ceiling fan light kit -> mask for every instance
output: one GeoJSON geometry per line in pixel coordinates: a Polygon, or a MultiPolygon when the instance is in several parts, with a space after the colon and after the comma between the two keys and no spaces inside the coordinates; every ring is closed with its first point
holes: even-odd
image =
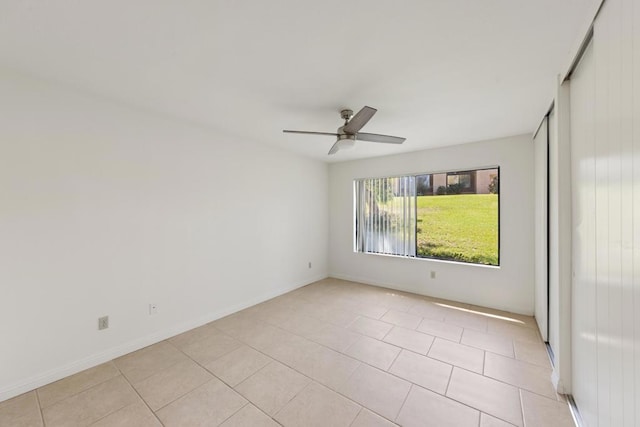
{"type": "Polygon", "coordinates": [[[333,154],[340,150],[346,150],[355,148],[355,143],[356,139],[354,135],[349,135],[343,134],[345,135],[339,135],[337,140],[331,148],[328,154],[333,154]]]}
{"type": "Polygon", "coordinates": [[[344,126],[339,127],[336,133],[289,130],[283,130],[284,133],[290,133],[320,135],[334,136],[338,138],[327,154],[334,155],[337,151],[354,148],[356,140],[380,143],[385,143],[402,144],[406,138],[377,134],[366,133],[358,132],[364,127],[377,111],[377,110],[371,107],[365,106],[355,115],[351,109],[344,109],[340,111],[341,118],[345,120],[344,126]]]}

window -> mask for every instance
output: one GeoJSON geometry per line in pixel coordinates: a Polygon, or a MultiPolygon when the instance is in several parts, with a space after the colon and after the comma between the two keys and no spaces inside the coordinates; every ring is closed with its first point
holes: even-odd
{"type": "Polygon", "coordinates": [[[381,178],[355,180],[356,220],[355,250],[359,252],[384,254],[455,261],[499,266],[499,168],[484,169],[381,178]]]}

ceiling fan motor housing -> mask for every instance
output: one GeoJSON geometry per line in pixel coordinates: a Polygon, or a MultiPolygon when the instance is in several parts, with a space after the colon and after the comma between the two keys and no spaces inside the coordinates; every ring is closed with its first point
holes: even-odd
{"type": "Polygon", "coordinates": [[[339,128],[338,133],[338,141],[349,140],[355,141],[356,139],[356,134],[348,134],[343,132],[342,128],[339,128]]]}

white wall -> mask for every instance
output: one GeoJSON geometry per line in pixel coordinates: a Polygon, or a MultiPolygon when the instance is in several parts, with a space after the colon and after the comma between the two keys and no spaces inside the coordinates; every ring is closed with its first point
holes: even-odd
{"type": "Polygon", "coordinates": [[[24,391],[117,356],[293,288],[327,276],[328,165],[257,144],[242,142],[206,129],[78,93],[5,71],[0,73],[0,401],[24,391]],[[97,317],[110,315],[110,329],[97,331],[97,317]],[[159,313],[149,317],[148,303],[158,303],[159,313]]]}
{"type": "Polygon", "coordinates": [[[595,21],[592,42],[570,80],[573,211],[573,259],[574,277],[572,289],[573,395],[586,426],[640,426],[640,134],[640,43],[640,7],[633,0],[607,0],[595,21]]]}
{"type": "Polygon", "coordinates": [[[534,270],[533,205],[534,201],[533,146],[530,134],[392,156],[340,163],[330,164],[330,229],[329,250],[330,276],[380,285],[403,290],[531,315],[534,308],[534,270]],[[410,259],[353,252],[353,180],[358,178],[388,176],[403,174],[452,170],[464,170],[489,166],[500,166],[500,268],[425,259],[410,259]],[[430,279],[430,271],[436,271],[436,279],[430,279]]]}

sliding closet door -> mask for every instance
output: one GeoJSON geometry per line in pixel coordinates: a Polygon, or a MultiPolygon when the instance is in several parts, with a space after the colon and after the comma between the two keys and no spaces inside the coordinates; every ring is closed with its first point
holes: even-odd
{"type": "Polygon", "coordinates": [[[549,278],[548,283],[548,332],[547,343],[551,349],[554,365],[559,343],[560,325],[560,283],[561,277],[559,260],[561,251],[560,216],[560,179],[561,173],[559,168],[560,158],[560,150],[557,139],[556,118],[555,109],[548,114],[549,137],[548,144],[550,152],[549,157],[549,171],[548,178],[550,183],[549,188],[549,214],[548,219],[549,235],[549,250],[551,255],[548,259],[549,278]]]}
{"type": "Polygon", "coordinates": [[[592,42],[570,78],[571,102],[572,196],[573,247],[572,320],[573,396],[587,426],[636,427],[640,425],[640,42],[640,5],[634,0],[606,0],[595,22],[592,42]]]}
{"type": "Polygon", "coordinates": [[[545,116],[534,138],[535,184],[535,300],[535,317],[540,331],[545,342],[548,341],[548,237],[547,231],[548,215],[547,201],[548,185],[548,120],[545,116]]]}
{"type": "MultiPolygon", "coordinates": [[[[595,410],[597,406],[597,392],[596,297],[596,274],[597,256],[595,223],[597,210],[595,195],[597,179],[603,177],[596,173],[595,124],[596,120],[595,97],[595,71],[592,45],[590,44],[572,77],[570,85],[571,101],[572,179],[573,267],[574,275],[572,287],[572,338],[573,394],[582,416],[589,427],[598,425],[595,410]]],[[[599,210],[606,209],[606,205],[599,205],[599,210]]]]}

